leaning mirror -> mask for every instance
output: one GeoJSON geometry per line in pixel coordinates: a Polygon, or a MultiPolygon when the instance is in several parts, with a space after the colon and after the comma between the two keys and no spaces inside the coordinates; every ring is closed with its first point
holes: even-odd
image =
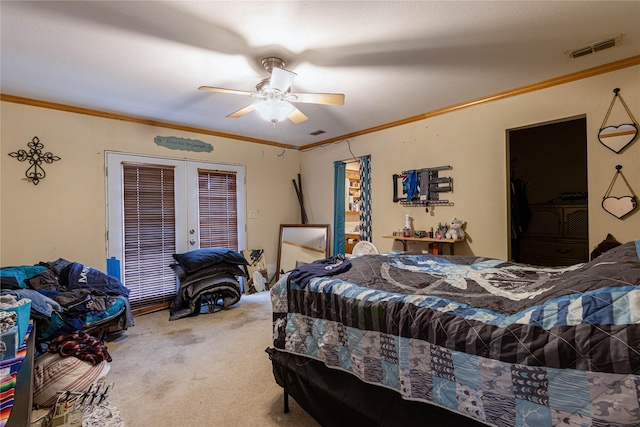
{"type": "Polygon", "coordinates": [[[308,263],[329,257],[328,239],[329,237],[329,225],[299,224],[281,224],[279,241],[276,278],[279,278],[281,271],[287,272],[293,269],[300,263],[308,263]]]}

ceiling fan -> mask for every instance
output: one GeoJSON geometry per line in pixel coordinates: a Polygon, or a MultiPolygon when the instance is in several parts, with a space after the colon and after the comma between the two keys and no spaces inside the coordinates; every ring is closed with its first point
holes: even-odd
{"type": "Polygon", "coordinates": [[[294,102],[333,105],[344,105],[344,94],[326,93],[291,93],[291,85],[297,73],[284,69],[286,62],[279,57],[266,57],[261,60],[262,67],[272,75],[260,81],[256,86],[256,92],[237,90],[206,86],[200,86],[199,90],[252,96],[259,100],[226,116],[230,118],[239,118],[255,110],[264,118],[275,124],[288,118],[295,124],[308,120],[307,116],[290,103],[294,102]]]}

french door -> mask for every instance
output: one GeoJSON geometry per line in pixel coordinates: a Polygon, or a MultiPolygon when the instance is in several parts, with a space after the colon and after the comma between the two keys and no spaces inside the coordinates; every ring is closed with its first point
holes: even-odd
{"type": "Polygon", "coordinates": [[[119,260],[121,281],[131,290],[130,302],[134,312],[143,312],[166,306],[176,295],[176,280],[174,272],[169,266],[173,261],[172,255],[204,247],[222,246],[237,250],[246,249],[245,169],[240,165],[229,165],[107,152],[106,156],[107,172],[107,256],[119,260]]]}

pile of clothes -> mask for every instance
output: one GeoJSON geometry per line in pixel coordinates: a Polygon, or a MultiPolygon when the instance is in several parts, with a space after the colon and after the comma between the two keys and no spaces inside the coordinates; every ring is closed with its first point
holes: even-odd
{"type": "MultiPolygon", "coordinates": [[[[60,335],[50,342],[46,353],[36,359],[34,370],[34,390],[33,399],[34,403],[42,407],[52,407],[61,397],[61,392],[67,392],[76,395],[89,388],[96,382],[104,380],[110,372],[112,359],[103,342],[87,333],[79,330],[73,333],[60,335]]],[[[69,393],[65,399],[69,399],[69,393]]]]}
{"type": "Polygon", "coordinates": [[[54,353],[58,353],[63,357],[74,356],[82,360],[87,361],[95,365],[105,360],[111,363],[112,359],[104,342],[103,342],[87,333],[82,331],[77,331],[74,333],[61,335],[52,340],[48,347],[48,351],[54,353]]]}
{"type": "MultiPolygon", "coordinates": [[[[60,392],[79,393],[106,377],[110,370],[111,357],[102,339],[105,330],[96,328],[103,324],[120,331],[134,325],[128,298],[130,291],[117,278],[85,265],[60,258],[55,261],[29,265],[0,268],[0,311],[0,317],[11,322],[13,313],[4,308],[7,303],[20,313],[22,305],[28,306],[28,310],[23,320],[35,319],[35,330],[30,326],[31,333],[35,333],[34,371],[33,378],[33,402],[41,407],[47,408],[53,406],[60,397],[60,392]]],[[[0,321],[0,331],[12,324],[0,321]]],[[[5,345],[5,357],[10,349],[5,345]]]]}
{"type": "Polygon", "coordinates": [[[130,291],[116,278],[80,263],[60,258],[51,262],[41,262],[37,265],[8,267],[0,269],[0,277],[2,281],[1,296],[11,295],[18,300],[26,298],[31,301],[31,318],[36,319],[37,334],[36,339],[37,343],[42,344],[51,340],[60,335],[84,329],[90,323],[109,318],[114,314],[123,312],[122,330],[134,325],[128,298],[130,291]]]}
{"type": "Polygon", "coordinates": [[[241,267],[249,264],[243,255],[236,251],[226,248],[205,248],[174,255],[175,263],[170,265],[179,280],[179,288],[176,296],[170,307],[170,315],[169,320],[176,320],[184,317],[198,315],[203,303],[207,303],[210,311],[217,305],[227,308],[237,303],[240,299],[242,290],[237,277],[246,277],[245,270],[241,267]]]}

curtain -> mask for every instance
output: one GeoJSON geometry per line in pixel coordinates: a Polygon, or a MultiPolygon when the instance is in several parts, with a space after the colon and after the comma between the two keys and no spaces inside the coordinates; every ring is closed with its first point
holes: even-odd
{"type": "Polygon", "coordinates": [[[333,244],[333,254],[336,255],[345,253],[345,192],[346,164],[341,161],[336,161],[334,164],[334,205],[333,244]]]}
{"type": "Polygon", "coordinates": [[[364,156],[359,158],[360,190],[360,210],[359,219],[360,241],[372,241],[371,220],[371,199],[370,168],[370,156],[364,156]]]}

